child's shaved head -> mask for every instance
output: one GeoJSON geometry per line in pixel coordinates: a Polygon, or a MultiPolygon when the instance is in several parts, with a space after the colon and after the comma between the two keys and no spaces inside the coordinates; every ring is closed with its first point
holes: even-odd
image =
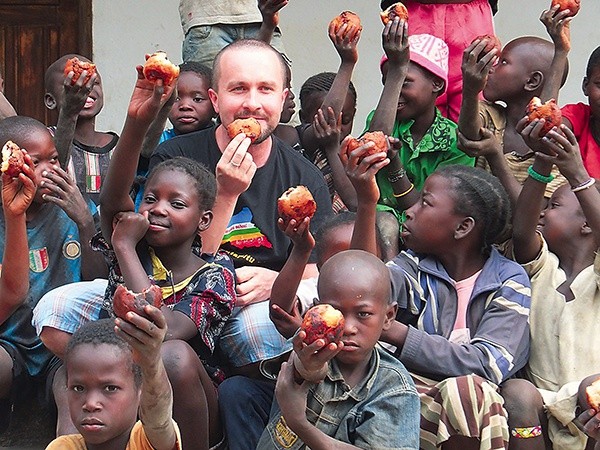
{"type": "Polygon", "coordinates": [[[331,288],[335,289],[335,285],[343,285],[353,291],[357,297],[368,294],[381,300],[386,305],[392,303],[391,294],[391,284],[389,270],[381,260],[373,254],[360,250],[348,250],[336,254],[327,260],[320,269],[318,284],[319,297],[322,302],[327,302],[327,295],[323,296],[331,288]]]}

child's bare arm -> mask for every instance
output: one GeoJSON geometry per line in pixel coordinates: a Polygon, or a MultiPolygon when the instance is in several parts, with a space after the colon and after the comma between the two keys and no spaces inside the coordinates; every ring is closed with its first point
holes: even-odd
{"type": "Polygon", "coordinates": [[[370,131],[380,130],[387,135],[391,135],[393,131],[397,113],[398,103],[402,88],[408,69],[410,54],[408,40],[408,23],[396,17],[393,21],[387,23],[382,33],[382,45],[385,53],[388,59],[387,63],[388,69],[386,78],[380,98],[369,126],[370,131]]]}
{"type": "Polygon", "coordinates": [[[388,151],[388,157],[390,161],[388,168],[388,180],[392,187],[395,201],[399,210],[405,210],[409,208],[418,201],[420,195],[409,178],[406,173],[399,156],[399,150],[401,149],[402,143],[398,138],[388,137],[390,147],[388,151]]]}
{"type": "MultiPolygon", "coordinates": [[[[544,199],[546,183],[535,179],[530,174],[524,183],[519,195],[513,215],[513,240],[514,254],[516,261],[523,264],[534,260],[540,252],[542,244],[536,233],[537,226],[544,199]]],[[[517,125],[517,129],[521,134],[530,147],[537,147],[540,141],[539,134],[543,125],[537,119],[527,124],[526,119],[522,119],[517,125]]],[[[537,178],[550,176],[553,164],[541,158],[537,155],[531,168],[537,178]]]]}
{"type": "Polygon", "coordinates": [[[67,167],[67,163],[70,157],[72,145],[78,117],[82,110],[89,95],[98,79],[98,74],[93,74],[85,84],[84,82],[87,77],[87,71],[83,71],[75,83],[70,84],[75,72],[71,71],[64,79],[62,88],[64,93],[61,103],[59,105],[59,114],[56,131],[54,136],[55,144],[59,157],[59,162],[62,167],[67,167]]]}
{"type": "Polygon", "coordinates": [[[306,417],[306,409],[307,399],[310,383],[306,382],[299,384],[294,380],[294,369],[292,362],[283,363],[277,379],[275,394],[279,405],[287,424],[310,449],[357,449],[358,447],[335,439],[329,436],[310,423],[306,417]]]}
{"type": "Polygon", "coordinates": [[[17,114],[15,109],[13,106],[5,96],[3,92],[0,89],[0,120],[2,120],[8,117],[16,116],[17,114]]]}
{"type": "Polygon", "coordinates": [[[330,167],[333,180],[333,184],[335,189],[348,209],[352,211],[356,210],[356,193],[346,174],[339,158],[340,140],[342,114],[340,113],[336,116],[333,108],[329,107],[324,110],[320,108],[315,117],[313,123],[313,128],[317,139],[318,145],[324,152],[330,167]]]}
{"type": "Polygon", "coordinates": [[[515,177],[508,165],[504,156],[503,148],[490,130],[482,127],[480,130],[480,140],[469,140],[458,130],[458,147],[468,155],[475,158],[480,157],[484,157],[489,164],[492,172],[501,182],[509,196],[513,211],[516,206],[516,202],[521,190],[521,185],[515,177]]]}
{"type": "Polygon", "coordinates": [[[573,17],[567,17],[568,11],[558,11],[560,5],[556,5],[550,9],[542,12],[540,19],[545,26],[554,44],[554,53],[552,62],[540,96],[543,102],[553,98],[558,99],[560,89],[562,81],[567,65],[567,58],[571,47],[570,32],[570,24],[573,17]]]}
{"type": "Polygon", "coordinates": [[[288,4],[288,0],[258,0],[258,7],[261,13],[263,19],[257,37],[257,39],[270,44],[273,36],[273,32],[279,24],[279,11],[288,4]]]}
{"type": "Polygon", "coordinates": [[[570,129],[564,125],[561,125],[560,133],[553,128],[542,140],[554,155],[542,154],[539,157],[557,165],[560,171],[568,181],[575,193],[583,211],[588,225],[592,231],[598,246],[600,246],[600,194],[594,185],[594,181],[585,168],[582,159],[576,137],[570,129]]]}
{"type": "Polygon", "coordinates": [[[112,232],[113,217],[120,211],[133,211],[135,205],[129,195],[130,189],[135,177],[139,157],[146,132],[162,106],[170,97],[176,82],[164,87],[160,79],[156,85],[145,79],[142,70],[142,66],[137,66],[137,81],[129,105],[126,119],[122,133],[112,156],[100,196],[101,210],[101,221],[102,231],[105,239],[110,240],[112,232]]]}
{"type": "Polygon", "coordinates": [[[177,96],[177,90],[174,89],[168,101],[163,106],[149,128],[144,138],[142,146],[141,155],[149,159],[158,145],[168,119],[169,114],[177,96]]]}
{"type": "Polygon", "coordinates": [[[149,316],[149,320],[132,312],[128,313],[127,321],[115,318],[115,332],[132,347],[134,362],[140,366],[142,374],[142,390],[140,402],[139,413],[147,438],[154,448],[158,450],[172,450],[176,445],[177,437],[172,418],[172,406],[173,400],[172,389],[161,356],[161,347],[167,331],[166,321],[160,309],[147,305],[144,312],[149,316]]]}
{"type": "Polygon", "coordinates": [[[292,240],[293,244],[292,250],[286,262],[277,276],[272,286],[270,301],[270,312],[275,304],[289,314],[292,313],[296,305],[297,298],[296,293],[299,285],[302,279],[302,275],[307,264],[312,250],[315,245],[314,239],[309,229],[310,223],[310,218],[305,218],[300,224],[293,219],[286,224],[282,218],[278,218],[278,227],[282,231],[292,240]]]}
{"type": "Polygon", "coordinates": [[[26,226],[26,211],[32,202],[36,192],[35,177],[33,170],[33,164],[29,156],[24,151],[25,161],[23,172],[16,178],[12,178],[4,172],[2,176],[2,204],[5,220],[5,245],[0,278],[0,323],[4,322],[26,299],[29,288],[29,253],[26,226]]]}
{"type": "MultiPolygon", "coordinates": [[[[341,112],[347,96],[352,75],[355,66],[358,60],[358,53],[357,46],[360,39],[361,31],[353,26],[345,24],[341,26],[337,33],[334,30],[334,25],[330,23],[328,32],[329,36],[341,58],[341,62],[337,73],[332,84],[331,88],[327,93],[321,106],[323,110],[331,106],[337,116],[341,112]]],[[[310,125],[304,132],[302,138],[302,142],[305,149],[311,154],[317,147],[314,131],[310,125]]]]}
{"type": "Polygon", "coordinates": [[[340,158],[348,176],[357,192],[357,214],[351,242],[351,248],[364,250],[376,255],[378,250],[376,236],[376,205],[380,195],[375,176],[381,168],[389,164],[389,160],[384,152],[362,157],[373,145],[372,141],[350,152],[348,150],[348,143],[352,136],[348,136],[342,143],[340,151],[340,158]]]}
{"type": "Polygon", "coordinates": [[[462,62],[463,85],[462,100],[458,122],[459,128],[465,137],[471,140],[476,140],[480,139],[480,130],[483,125],[482,120],[479,114],[479,95],[486,85],[488,76],[492,66],[497,59],[495,47],[487,53],[484,53],[485,46],[489,43],[486,38],[481,40],[476,40],[464,50],[462,62]]]}

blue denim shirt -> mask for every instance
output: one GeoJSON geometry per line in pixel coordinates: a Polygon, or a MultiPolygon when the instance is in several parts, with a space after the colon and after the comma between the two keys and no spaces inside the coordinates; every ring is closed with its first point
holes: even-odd
{"type": "MultiPolygon", "coordinates": [[[[415,450],[419,448],[419,425],[420,403],[413,381],[403,364],[381,347],[377,346],[374,350],[369,365],[369,371],[365,379],[352,388],[345,382],[334,359],[330,361],[328,374],[324,381],[311,387],[308,393],[306,414],[309,422],[328,435],[340,441],[364,448],[415,450]]],[[[276,400],[274,400],[268,425],[262,435],[257,448],[261,450],[274,449],[296,450],[307,448],[293,431],[287,427],[276,400]]]]}

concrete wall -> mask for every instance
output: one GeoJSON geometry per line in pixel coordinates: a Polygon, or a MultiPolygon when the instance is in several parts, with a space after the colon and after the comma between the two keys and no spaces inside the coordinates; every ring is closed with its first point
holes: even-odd
{"type": "MultiPolygon", "coordinates": [[[[181,45],[182,35],[178,11],[179,0],[150,1],[146,0],[103,0],[94,2],[93,36],[94,42],[94,59],[102,73],[105,95],[105,106],[98,121],[100,129],[120,131],[135,78],[135,65],[143,63],[144,54],[159,49],[166,51],[175,63],[181,63],[181,45]]],[[[330,19],[344,9],[353,10],[361,16],[364,28],[359,46],[360,57],[353,77],[358,93],[358,108],[354,132],[361,132],[367,112],[375,106],[381,90],[378,62],[382,52],[380,41],[381,25],[378,15],[379,0],[292,0],[281,14],[281,25],[287,52],[293,62],[293,88],[297,94],[303,81],[310,76],[321,71],[336,71],[340,60],[327,36],[327,25],[330,19]]],[[[572,24],[572,50],[570,58],[570,75],[561,94],[561,103],[584,101],[580,86],[588,56],[594,48],[600,44],[600,28],[597,24],[600,17],[600,1],[584,0],[581,11],[572,24]]],[[[500,0],[500,10],[495,18],[497,33],[503,43],[522,35],[535,35],[547,37],[544,27],[539,20],[539,14],[549,5],[549,0],[500,0]]]]}

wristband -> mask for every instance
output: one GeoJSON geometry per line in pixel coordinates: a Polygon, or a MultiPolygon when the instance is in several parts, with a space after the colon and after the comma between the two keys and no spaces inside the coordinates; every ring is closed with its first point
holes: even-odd
{"type": "Polygon", "coordinates": [[[394,183],[402,179],[406,174],[406,170],[402,167],[398,170],[393,172],[388,173],[388,174],[387,178],[390,183],[394,183]]]}
{"type": "Polygon", "coordinates": [[[406,195],[411,192],[414,188],[414,184],[411,183],[410,187],[404,192],[400,194],[393,194],[393,197],[398,198],[400,198],[406,195]]]}
{"type": "Polygon", "coordinates": [[[578,192],[589,188],[594,185],[596,181],[594,178],[590,178],[590,179],[580,184],[575,186],[571,186],[571,191],[574,192],[578,192]]]}
{"type": "Polygon", "coordinates": [[[518,439],[523,439],[534,438],[542,435],[542,427],[539,425],[532,427],[517,427],[511,429],[511,435],[518,439]]]}
{"type": "Polygon", "coordinates": [[[541,183],[547,184],[553,181],[555,177],[551,174],[547,176],[545,176],[539,173],[534,170],[533,165],[530,165],[527,170],[529,176],[535,180],[541,183]]]}

